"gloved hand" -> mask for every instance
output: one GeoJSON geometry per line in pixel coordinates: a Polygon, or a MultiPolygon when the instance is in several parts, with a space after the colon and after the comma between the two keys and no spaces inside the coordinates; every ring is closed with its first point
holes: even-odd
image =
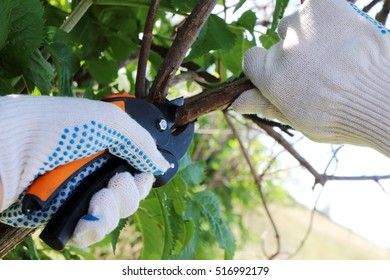
{"type": "Polygon", "coordinates": [[[113,230],[121,219],[132,215],[137,209],[140,201],[146,197],[152,187],[154,176],[165,172],[170,165],[157,149],[155,141],[147,131],[117,106],[109,103],[76,98],[17,96],[0,97],[0,213],[0,221],[16,226],[35,227],[46,223],[79,182],[84,175],[101,166],[103,162],[98,162],[90,166],[66,187],[48,207],[27,217],[22,214],[20,201],[26,189],[36,177],[59,166],[80,158],[86,157],[105,149],[113,154],[126,160],[143,173],[133,176],[127,172],[117,174],[109,182],[108,186],[95,194],[91,200],[89,208],[89,214],[79,221],[72,238],[71,242],[78,247],[86,247],[103,239],[105,235],[113,230]]]}
{"type": "Polygon", "coordinates": [[[361,11],[355,5],[343,0],[306,0],[297,13],[283,19],[279,24],[278,31],[282,40],[267,51],[257,47],[248,50],[243,61],[244,72],[258,90],[247,91],[234,101],[231,108],[240,113],[258,113],[269,119],[276,118],[292,126],[314,141],[339,144],[343,143],[371,147],[390,157],[390,134],[390,94],[389,90],[390,76],[390,31],[361,11]]]}

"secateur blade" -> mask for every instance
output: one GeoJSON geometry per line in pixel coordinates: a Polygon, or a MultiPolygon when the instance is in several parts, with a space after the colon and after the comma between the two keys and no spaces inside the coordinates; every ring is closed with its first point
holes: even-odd
{"type": "Polygon", "coordinates": [[[176,112],[178,108],[184,105],[184,97],[180,97],[169,101],[166,101],[158,105],[157,106],[164,115],[168,125],[169,130],[170,129],[174,126],[176,116],[176,112]]]}
{"type": "Polygon", "coordinates": [[[164,146],[161,146],[162,149],[168,151],[174,155],[177,159],[181,159],[187,151],[192,141],[194,134],[194,124],[190,123],[184,126],[177,128],[172,131],[172,127],[174,126],[175,122],[177,109],[184,105],[184,99],[185,98],[181,97],[170,101],[167,101],[157,106],[163,114],[167,123],[167,125],[170,130],[170,135],[169,139],[164,146]]]}
{"type": "Polygon", "coordinates": [[[174,126],[175,122],[176,112],[178,108],[184,104],[184,98],[182,97],[171,101],[167,101],[157,106],[160,111],[164,116],[164,118],[167,123],[167,129],[169,129],[169,135],[166,142],[165,140],[163,144],[157,141],[157,145],[159,150],[162,154],[171,164],[171,168],[166,171],[163,175],[155,176],[156,180],[153,187],[157,187],[162,186],[169,182],[176,174],[178,170],[178,163],[180,159],[184,156],[188,149],[192,141],[194,134],[194,124],[190,123],[184,126],[177,128],[172,131],[172,127],[174,126]]]}

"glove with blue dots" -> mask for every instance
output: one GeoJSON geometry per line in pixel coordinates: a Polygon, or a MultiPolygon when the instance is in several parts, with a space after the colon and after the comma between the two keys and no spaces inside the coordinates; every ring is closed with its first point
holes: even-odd
{"type": "Polygon", "coordinates": [[[18,227],[35,227],[45,224],[83,178],[98,168],[105,162],[104,158],[87,167],[75,178],[64,187],[50,205],[28,217],[24,216],[21,211],[21,200],[26,189],[37,177],[59,166],[81,158],[89,156],[106,149],[113,154],[124,159],[141,172],[134,176],[127,172],[116,174],[110,181],[107,187],[95,194],[90,203],[89,213],[79,221],[71,240],[74,245],[81,248],[86,247],[103,239],[105,235],[115,228],[120,219],[132,215],[137,209],[140,201],[146,197],[152,187],[154,176],[164,173],[170,166],[158,150],[155,141],[149,133],[119,107],[109,103],[78,98],[31,96],[8,96],[0,98],[0,221],[18,227]]]}

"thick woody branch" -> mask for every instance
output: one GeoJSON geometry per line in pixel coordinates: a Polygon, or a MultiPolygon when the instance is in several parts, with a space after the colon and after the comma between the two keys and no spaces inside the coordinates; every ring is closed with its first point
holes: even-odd
{"type": "Polygon", "coordinates": [[[166,97],[170,84],[183,60],[193,43],[196,39],[201,29],[217,3],[217,0],[200,0],[192,12],[179,29],[173,42],[155,78],[149,94],[148,99],[154,103],[161,103],[166,97]]]}
{"type": "Polygon", "coordinates": [[[254,88],[253,84],[246,78],[241,78],[235,81],[210,90],[206,90],[194,96],[187,98],[183,107],[180,107],[177,112],[176,119],[176,125],[181,126],[193,121],[194,121],[199,117],[216,110],[220,110],[225,109],[243,92],[250,89],[254,88]]]}

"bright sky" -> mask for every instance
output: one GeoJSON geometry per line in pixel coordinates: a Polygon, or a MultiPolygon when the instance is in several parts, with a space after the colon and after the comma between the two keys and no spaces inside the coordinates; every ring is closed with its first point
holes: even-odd
{"type": "MultiPolygon", "coordinates": [[[[322,193],[318,206],[319,209],[326,209],[331,218],[338,223],[348,228],[372,242],[384,248],[390,248],[390,220],[389,216],[390,210],[390,194],[386,194],[374,181],[353,182],[339,181],[327,183],[322,193]]],[[[361,175],[379,175],[390,174],[390,159],[370,149],[349,146],[345,146],[338,154],[339,161],[337,170],[334,175],[348,175],[352,176],[361,175]]],[[[305,171],[294,168],[293,177],[285,186],[297,200],[306,205],[312,207],[318,195],[319,187],[314,192],[312,191],[313,181],[313,177],[305,171]]],[[[324,170],[331,157],[331,150],[329,145],[318,144],[305,139],[300,142],[295,146],[309,162],[321,172],[324,170]]],[[[291,0],[286,14],[292,13],[300,4],[300,0],[291,0]]],[[[286,166],[293,166],[298,163],[288,155],[282,160],[286,166]]],[[[358,0],[356,4],[360,9],[370,2],[369,0],[358,0]]],[[[390,193],[390,180],[381,182],[382,186],[390,193]]],[[[258,3],[269,3],[269,0],[259,0],[258,3]]],[[[375,15],[378,10],[379,6],[375,9],[370,14],[375,15]]],[[[332,173],[334,169],[330,168],[328,173],[332,173]]],[[[231,0],[232,4],[238,2],[231,0]]],[[[300,139],[299,134],[295,138],[300,139]]],[[[290,140],[294,143],[294,139],[290,140]]]]}

